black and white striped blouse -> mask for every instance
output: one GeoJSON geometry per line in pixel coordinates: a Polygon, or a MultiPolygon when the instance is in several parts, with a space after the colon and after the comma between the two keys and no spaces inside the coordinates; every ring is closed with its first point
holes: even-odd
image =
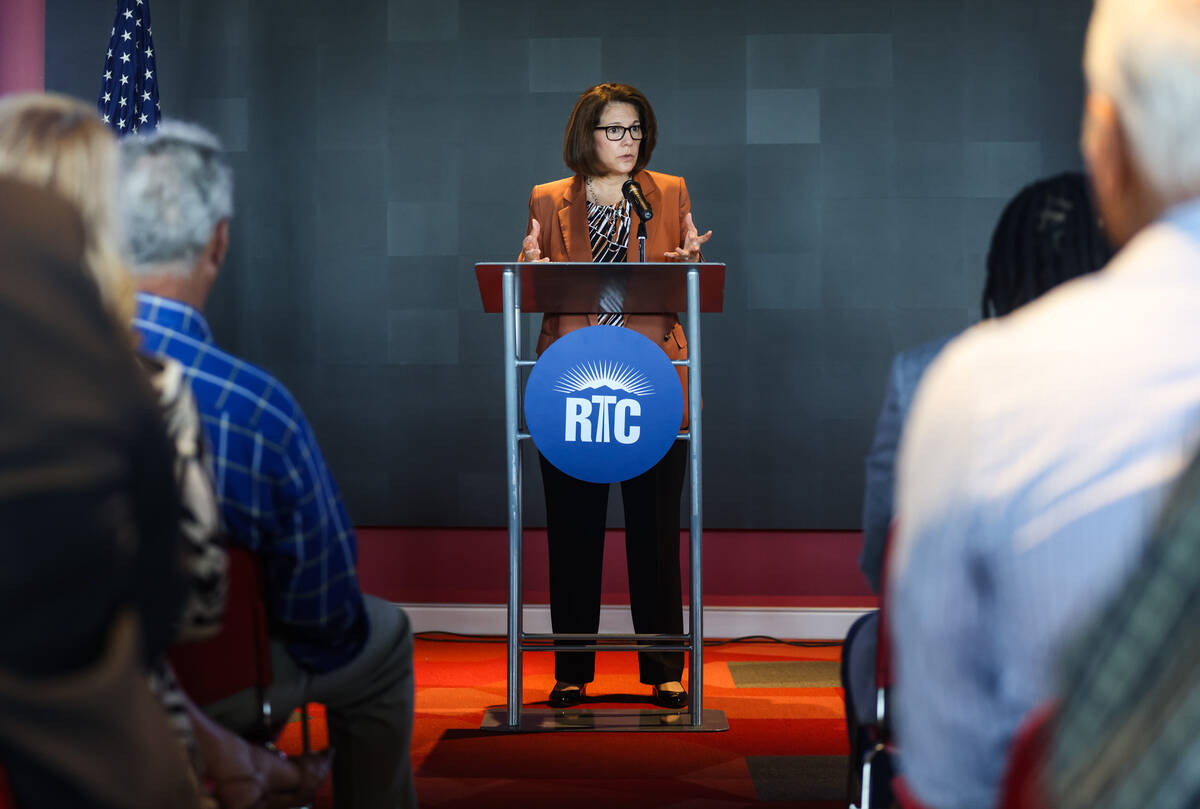
{"type": "MultiPolygon", "coordinates": [[[[622,262],[626,260],[631,223],[631,215],[628,201],[624,200],[615,205],[602,205],[589,200],[587,204],[587,213],[590,245],[594,262],[622,262]]],[[[598,324],[620,326],[624,324],[624,314],[619,311],[624,297],[622,289],[606,289],[601,293],[600,304],[606,311],[598,315],[598,324]]]]}
{"type": "MultiPolygon", "coordinates": [[[[176,640],[193,641],[210,637],[220,630],[225,610],[228,565],[209,452],[196,403],[181,364],[173,359],[138,354],[138,358],[156,393],[167,433],[176,450],[174,473],[182,506],[179,529],[184,549],[184,561],[190,585],[177,628],[176,640]]],[[[149,672],[149,687],[162,703],[172,730],[195,768],[202,763],[185,695],[168,661],[162,658],[152,665],[149,672]]]]}

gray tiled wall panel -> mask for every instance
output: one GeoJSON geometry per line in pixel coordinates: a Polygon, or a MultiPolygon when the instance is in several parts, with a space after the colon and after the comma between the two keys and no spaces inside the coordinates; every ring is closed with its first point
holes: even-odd
{"type": "MultiPolygon", "coordinates": [[[[976,318],[990,231],[1008,196],[1038,176],[1079,167],[1077,132],[1083,92],[1079,63],[1089,0],[844,0],[644,1],[626,14],[597,14],[593,5],[552,0],[177,0],[152,2],[163,110],[208,125],[226,138],[238,178],[232,249],[207,309],[219,342],[278,374],[306,406],[357,522],[372,524],[500,525],[505,521],[499,317],[481,313],[472,263],[514,257],[525,227],[530,186],[563,176],[562,131],[577,93],[595,80],[627,81],[644,89],[658,112],[661,137],[651,168],[686,176],[698,225],[715,231],[705,255],[729,264],[724,314],[705,317],[706,521],[713,528],[853,528],[858,526],[862,465],[893,353],[963,327],[976,318]]],[[[91,100],[96,92],[112,7],[92,0],[47,0],[47,87],[91,100]]],[[[527,447],[527,518],[544,519],[539,472],[527,447]]],[[[536,316],[526,317],[526,345],[535,340],[536,316]]]]}

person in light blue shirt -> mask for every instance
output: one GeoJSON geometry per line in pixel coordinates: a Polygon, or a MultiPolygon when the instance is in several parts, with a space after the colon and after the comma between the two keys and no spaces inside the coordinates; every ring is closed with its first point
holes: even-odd
{"type": "Polygon", "coordinates": [[[1067,639],[1100,610],[1136,564],[1168,492],[1200,444],[1200,142],[1200,14],[1182,0],[1098,0],[1089,29],[1085,60],[1089,91],[1081,143],[1106,231],[1121,251],[1103,272],[1067,283],[1007,318],[978,325],[945,348],[921,383],[902,439],[898,463],[896,539],[887,572],[895,670],[894,717],[905,777],[919,801],[935,809],[994,807],[1014,732],[1028,712],[1055,693],[1055,663],[1067,639]]]}

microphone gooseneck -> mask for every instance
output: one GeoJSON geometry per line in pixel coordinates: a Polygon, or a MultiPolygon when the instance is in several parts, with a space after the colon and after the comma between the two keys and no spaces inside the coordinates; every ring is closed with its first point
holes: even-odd
{"type": "Polygon", "coordinates": [[[634,213],[643,223],[653,218],[653,211],[649,203],[646,199],[640,186],[636,181],[629,179],[622,186],[622,193],[625,199],[629,202],[634,213]]]}

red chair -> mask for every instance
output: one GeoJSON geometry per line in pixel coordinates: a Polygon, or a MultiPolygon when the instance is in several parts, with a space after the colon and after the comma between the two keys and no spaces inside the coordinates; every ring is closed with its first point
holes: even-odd
{"type": "MultiPolygon", "coordinates": [[[[269,622],[265,602],[265,575],[259,557],[244,547],[234,546],[228,549],[227,593],[225,615],[220,632],[206,640],[174,644],[168,656],[180,685],[196,705],[202,707],[250,688],[255,690],[259,707],[258,725],[249,735],[250,740],[272,745],[288,717],[275,717],[266,692],[273,678],[270,648],[269,622]]],[[[311,751],[307,706],[301,706],[300,715],[303,753],[311,751]]]]}
{"type": "Polygon", "coordinates": [[[891,788],[896,805],[902,809],[929,809],[929,807],[921,802],[912,792],[907,783],[902,776],[896,776],[892,779],[891,788]]]}
{"type": "Polygon", "coordinates": [[[1042,705],[1030,712],[1018,730],[1011,748],[1005,777],[1002,786],[999,809],[1047,809],[1049,804],[1042,779],[1042,773],[1049,751],[1051,725],[1056,714],[1056,705],[1051,702],[1042,705]]]}
{"type": "Polygon", "coordinates": [[[17,809],[17,807],[6,772],[3,766],[0,766],[0,809],[17,809]]]}
{"type": "Polygon", "coordinates": [[[252,734],[253,740],[265,743],[273,740],[276,725],[265,691],[272,680],[268,621],[264,597],[264,573],[257,555],[242,547],[231,547],[228,552],[229,566],[225,617],[221,630],[213,637],[199,641],[175,644],[168,656],[180,684],[195,704],[202,707],[245,690],[255,688],[260,708],[259,725],[252,734]]]}

